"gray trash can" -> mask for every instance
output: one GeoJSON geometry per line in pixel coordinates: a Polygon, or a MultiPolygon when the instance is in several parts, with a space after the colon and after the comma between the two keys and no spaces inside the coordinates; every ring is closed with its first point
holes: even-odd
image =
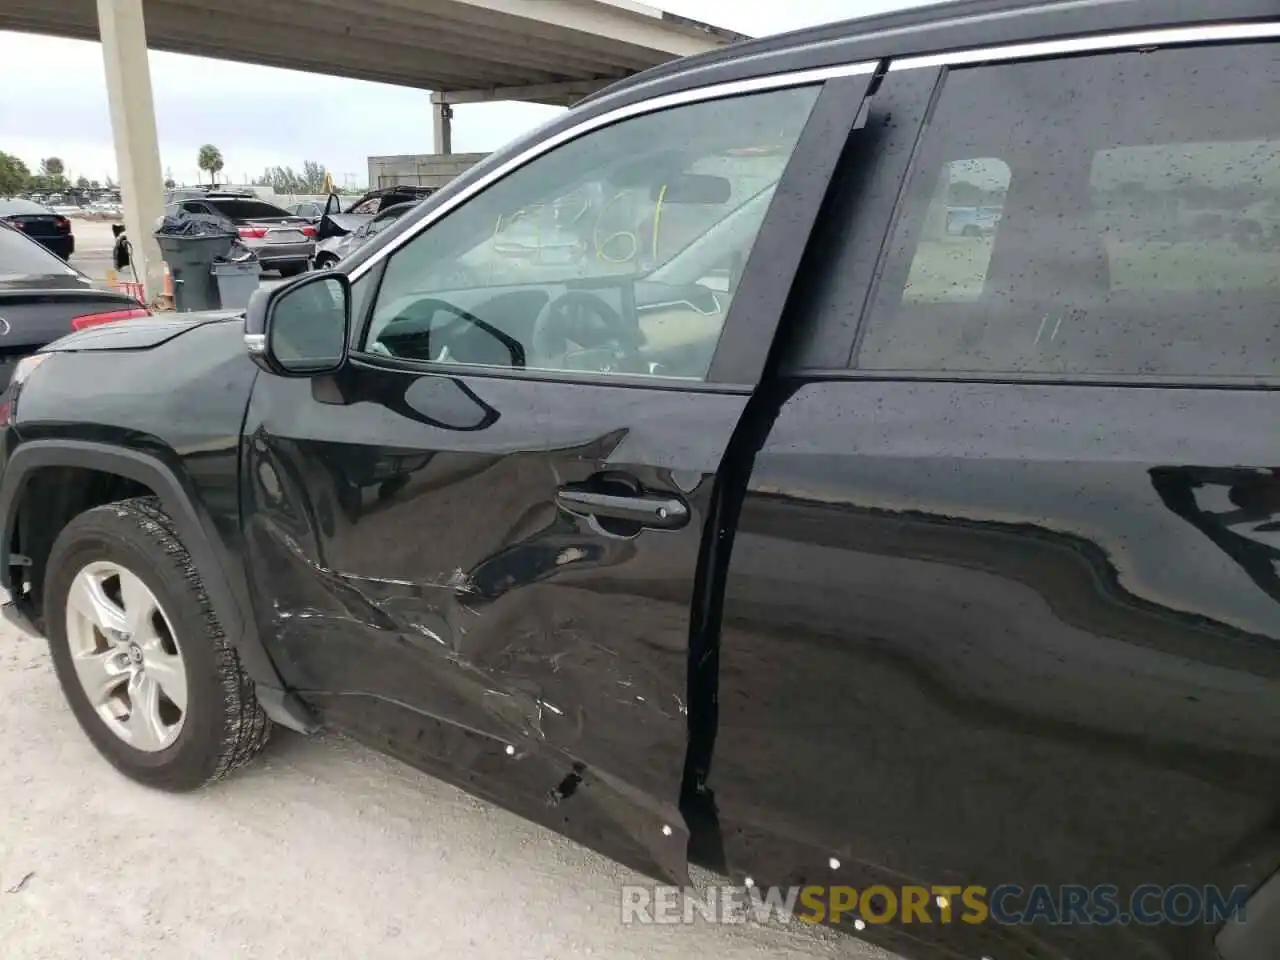
{"type": "Polygon", "coordinates": [[[218,309],[218,291],[210,269],[216,260],[228,253],[237,237],[233,235],[191,236],[157,233],[155,236],[171,274],[173,285],[175,308],[178,312],[218,309]]]}
{"type": "Polygon", "coordinates": [[[257,258],[238,261],[217,261],[212,264],[212,273],[217,289],[218,297],[221,307],[225,309],[243,309],[247,307],[250,299],[259,286],[261,274],[261,267],[257,258]]]}

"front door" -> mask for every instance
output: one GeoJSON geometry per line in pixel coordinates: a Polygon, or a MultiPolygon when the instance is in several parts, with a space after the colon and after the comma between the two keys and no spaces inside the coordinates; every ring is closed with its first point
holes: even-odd
{"type": "Polygon", "coordinates": [[[340,375],[319,382],[260,377],[246,423],[246,534],[264,632],[287,680],[339,726],[417,765],[440,773],[651,873],[682,876],[687,836],[679,807],[689,728],[690,609],[716,476],[760,371],[794,267],[867,82],[861,75],[830,85],[791,85],[717,100],[712,95],[603,126],[532,159],[464,203],[387,242],[375,265],[353,272],[365,323],[354,360],[340,375]],[[768,257],[772,299],[748,290],[753,264],[768,257]]]}

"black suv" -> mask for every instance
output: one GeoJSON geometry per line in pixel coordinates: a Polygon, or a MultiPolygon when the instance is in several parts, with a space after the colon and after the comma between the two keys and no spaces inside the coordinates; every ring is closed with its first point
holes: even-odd
{"type": "Polygon", "coordinates": [[[194,788],[252,758],[274,722],[306,732],[327,724],[580,840],[650,875],[684,883],[693,862],[742,884],[860,891],[855,907],[824,918],[913,958],[1275,958],[1280,825],[1280,17],[1274,0],[1186,4],[1131,2],[965,3],[773,37],[655,69],[602,92],[453,181],[341,264],[257,295],[246,315],[162,317],[94,328],[56,342],[15,373],[5,414],[0,509],[9,615],[45,633],[70,706],[99,750],[129,777],[167,789],[194,788]],[[1201,908],[1216,897],[1247,906],[1245,923],[1201,908]]]}

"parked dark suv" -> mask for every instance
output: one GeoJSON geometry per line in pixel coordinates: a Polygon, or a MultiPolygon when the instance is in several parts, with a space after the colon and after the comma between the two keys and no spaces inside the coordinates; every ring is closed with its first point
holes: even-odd
{"type": "Polygon", "coordinates": [[[1280,12],[1271,0],[1191,4],[974,2],[813,29],[667,65],[613,86],[462,175],[339,265],[258,294],[245,316],[157,317],[75,333],[23,366],[6,414],[0,506],[9,615],[45,633],[70,707],[102,754],[133,779],[173,790],[195,787],[251,759],[274,722],[306,732],[328,724],[670,882],[685,883],[692,862],[744,886],[854,890],[856,907],[823,918],[912,958],[1244,959],[1280,954],[1280,275],[1269,212],[1280,193],[1280,12]],[[1208,209],[1259,223],[1248,239],[1192,227],[1208,209]],[[954,210],[982,209],[986,230],[949,230],[954,210]]]}

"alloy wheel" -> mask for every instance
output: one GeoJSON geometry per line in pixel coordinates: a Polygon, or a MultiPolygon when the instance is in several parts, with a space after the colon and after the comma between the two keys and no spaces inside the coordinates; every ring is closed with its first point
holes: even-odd
{"type": "Polygon", "coordinates": [[[114,562],[100,561],[85,566],[74,578],[67,600],[67,637],[75,672],[94,710],[113,734],[140,751],[157,752],[171,746],[181,732],[187,704],[187,684],[185,666],[173,627],[155,595],[137,575],[114,562]]]}

